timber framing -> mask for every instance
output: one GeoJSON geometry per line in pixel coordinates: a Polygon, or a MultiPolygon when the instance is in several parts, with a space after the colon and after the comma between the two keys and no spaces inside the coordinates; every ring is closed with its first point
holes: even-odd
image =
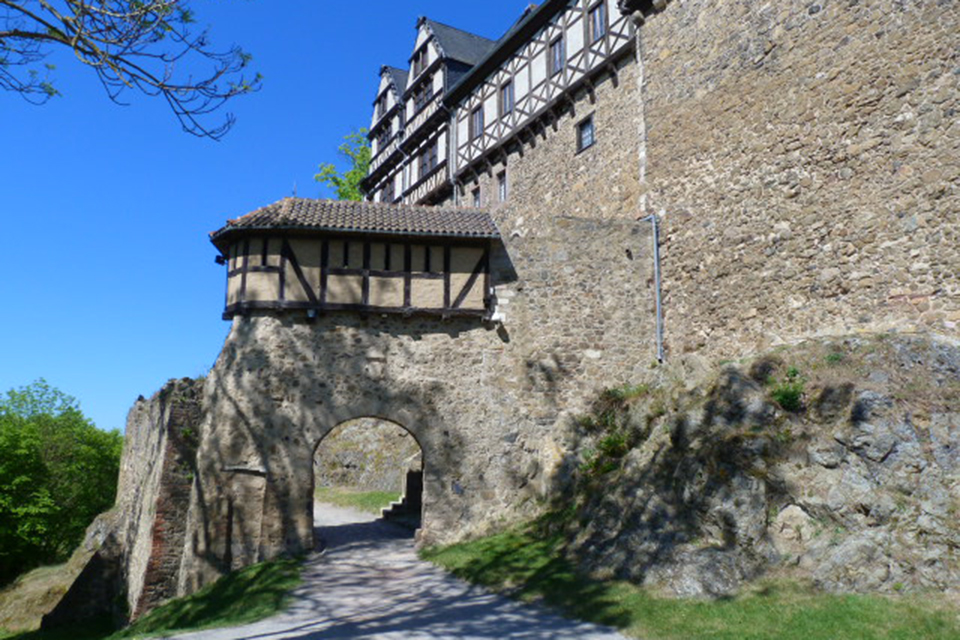
{"type": "Polygon", "coordinates": [[[256,236],[263,247],[280,246],[279,265],[269,265],[266,249],[261,249],[254,258],[251,254],[251,238],[239,239],[227,253],[237,257],[227,263],[234,265],[228,272],[228,282],[235,277],[240,283],[236,299],[231,303],[229,291],[223,317],[228,320],[255,311],[311,311],[318,314],[343,311],[377,314],[428,315],[446,317],[475,317],[488,320],[492,314],[490,266],[493,243],[490,239],[458,239],[454,242],[424,244],[424,238],[349,234],[315,236],[299,234],[256,236]],[[374,279],[382,281],[396,280],[402,287],[403,305],[377,305],[371,299],[371,284],[374,279]],[[331,302],[330,283],[335,278],[357,278],[361,284],[361,300],[355,303],[331,302]],[[312,283],[292,242],[307,240],[319,245],[320,257],[318,283],[312,283]],[[452,275],[452,256],[457,249],[470,249],[478,256],[465,282],[456,287],[452,275]],[[276,279],[277,298],[273,300],[250,299],[247,284],[252,273],[276,279]],[[442,298],[439,304],[420,306],[413,304],[413,291],[416,282],[434,281],[442,284],[442,298]],[[345,257],[353,246],[360,245],[363,258],[361,266],[342,266],[345,259],[332,255],[331,244],[338,244],[345,257]],[[476,293],[477,287],[482,287],[482,306],[472,308],[466,304],[469,296],[476,293]],[[384,268],[373,268],[374,247],[381,249],[384,268]],[[393,267],[392,257],[397,249],[402,253],[402,268],[393,267]],[[414,248],[421,249],[423,262],[414,265],[414,248]],[[443,254],[439,261],[430,258],[437,249],[443,254]]]}

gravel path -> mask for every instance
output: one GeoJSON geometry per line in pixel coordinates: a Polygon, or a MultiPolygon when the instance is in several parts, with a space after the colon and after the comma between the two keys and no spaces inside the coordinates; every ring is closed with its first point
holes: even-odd
{"type": "Polygon", "coordinates": [[[175,636],[178,640],[235,640],[322,639],[491,640],[495,639],[626,640],[620,634],[599,626],[567,620],[538,607],[517,603],[461,581],[417,557],[409,531],[355,510],[318,504],[315,513],[323,551],[309,556],[303,574],[304,582],[294,593],[293,603],[285,613],[242,627],[217,629],[175,636]]]}

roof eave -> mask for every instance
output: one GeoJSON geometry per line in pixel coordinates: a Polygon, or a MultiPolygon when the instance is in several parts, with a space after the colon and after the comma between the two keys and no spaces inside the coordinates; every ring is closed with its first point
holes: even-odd
{"type": "Polygon", "coordinates": [[[501,236],[498,230],[488,233],[460,233],[421,231],[349,228],[321,226],[285,225],[252,225],[250,226],[228,226],[210,234],[210,241],[224,256],[229,245],[225,242],[234,236],[255,235],[265,232],[274,233],[288,233],[292,232],[343,235],[358,235],[418,238],[425,237],[455,240],[500,240],[501,236]]]}

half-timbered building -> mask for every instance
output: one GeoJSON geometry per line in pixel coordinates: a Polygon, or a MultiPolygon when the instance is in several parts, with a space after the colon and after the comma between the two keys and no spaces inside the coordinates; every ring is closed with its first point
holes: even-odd
{"type": "Polygon", "coordinates": [[[491,314],[490,253],[500,234],[487,213],[477,210],[287,198],[229,222],[211,237],[229,271],[224,319],[258,310],[307,312],[311,316],[330,311],[353,311],[379,313],[423,314],[488,318],[491,314]]]}
{"type": "MultiPolygon", "coordinates": [[[[616,0],[549,0],[538,7],[530,5],[515,24],[496,42],[422,18],[418,22],[418,35],[407,71],[383,66],[370,131],[373,159],[363,187],[371,201],[422,204],[454,203],[469,206],[506,201],[511,191],[511,154],[522,159],[523,149],[567,113],[576,116],[576,97],[586,95],[592,105],[597,99],[595,85],[602,80],[619,81],[619,67],[634,50],[634,25],[616,0]],[[482,183],[480,177],[484,174],[494,179],[482,183]]],[[[576,142],[570,153],[571,157],[596,143],[602,123],[596,122],[591,109],[575,122],[576,142]]]]}

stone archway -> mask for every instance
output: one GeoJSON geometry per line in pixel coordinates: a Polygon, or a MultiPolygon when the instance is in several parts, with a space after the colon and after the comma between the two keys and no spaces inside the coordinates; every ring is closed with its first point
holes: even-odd
{"type": "Polygon", "coordinates": [[[341,501],[359,497],[366,497],[365,503],[376,500],[382,518],[394,521],[415,530],[419,528],[421,521],[424,467],[426,463],[420,443],[406,427],[386,418],[364,416],[337,425],[316,444],[314,455],[314,495],[317,501],[341,501]]]}
{"type": "Polygon", "coordinates": [[[263,313],[238,319],[205,386],[204,415],[197,457],[198,474],[187,521],[188,538],[180,575],[182,592],[190,592],[222,573],[286,553],[299,553],[313,548],[313,448],[338,425],[361,416],[384,417],[405,427],[419,444],[424,458],[422,540],[434,541],[469,518],[469,508],[494,494],[469,491],[484,474],[469,468],[483,466],[496,433],[481,433],[476,430],[478,403],[469,378],[452,385],[438,374],[470,371],[474,354],[470,349],[450,349],[453,340],[497,339],[496,334],[468,319],[452,319],[413,333],[405,319],[392,317],[372,319],[336,317],[318,319],[263,313]]]}

